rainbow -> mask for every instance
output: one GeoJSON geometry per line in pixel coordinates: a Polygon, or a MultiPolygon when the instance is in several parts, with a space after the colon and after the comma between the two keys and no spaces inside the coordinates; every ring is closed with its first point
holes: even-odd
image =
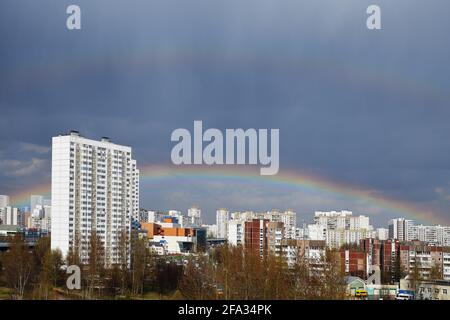
{"type": "Polygon", "coordinates": [[[51,194],[51,187],[49,182],[45,182],[47,183],[42,183],[34,185],[31,187],[11,195],[10,198],[11,204],[16,207],[21,207],[30,206],[30,199],[31,195],[41,195],[46,198],[50,198],[51,194]]]}
{"type": "Polygon", "coordinates": [[[253,170],[248,166],[244,168],[243,166],[216,166],[210,167],[189,165],[183,166],[168,166],[149,165],[140,167],[140,177],[141,182],[152,181],[156,182],[170,180],[179,181],[180,179],[187,178],[197,181],[217,180],[221,181],[250,182],[259,185],[269,185],[286,187],[305,192],[317,192],[324,197],[329,196],[336,196],[354,201],[362,202],[368,206],[375,206],[400,217],[405,217],[425,223],[444,224],[450,224],[450,220],[444,213],[434,211],[416,206],[409,203],[388,198],[379,194],[375,190],[353,186],[328,180],[319,176],[292,170],[280,170],[278,174],[273,176],[261,176],[258,169],[253,170]]]}
{"type": "MultiPolygon", "coordinates": [[[[388,198],[371,189],[354,186],[329,180],[319,176],[293,170],[280,170],[278,174],[273,176],[260,176],[259,169],[252,166],[203,166],[187,165],[183,166],[163,165],[145,165],[139,167],[141,186],[148,184],[169,181],[177,182],[187,178],[197,182],[206,181],[228,181],[238,183],[251,183],[259,185],[289,188],[306,193],[315,192],[324,197],[330,196],[342,198],[357,202],[361,202],[368,206],[374,206],[391,213],[393,217],[406,217],[420,222],[446,225],[450,224],[450,220],[444,213],[420,207],[406,202],[388,198]]],[[[32,187],[11,196],[11,202],[16,206],[25,206],[29,204],[31,194],[38,194],[50,197],[50,183],[44,183],[32,187]]]]}

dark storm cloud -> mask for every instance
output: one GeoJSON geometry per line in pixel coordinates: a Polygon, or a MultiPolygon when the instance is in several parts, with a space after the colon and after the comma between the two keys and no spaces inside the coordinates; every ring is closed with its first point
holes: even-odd
{"type": "MultiPolygon", "coordinates": [[[[179,127],[192,128],[193,120],[203,120],[205,127],[230,128],[281,128],[281,167],[309,171],[334,180],[371,188],[384,195],[449,212],[447,192],[450,182],[449,123],[450,47],[447,40],[450,22],[447,18],[448,1],[375,1],[382,7],[383,31],[371,32],[365,28],[365,9],[374,1],[293,1],[174,1],[47,1],[3,0],[0,4],[0,193],[8,193],[48,178],[50,154],[43,152],[50,146],[51,136],[75,128],[88,137],[111,136],[114,141],[133,146],[138,163],[168,163],[170,159],[170,132],[179,127]],[[82,7],[82,31],[69,32],[65,28],[65,8],[74,2],[82,7]]],[[[142,190],[142,205],[162,208],[183,206],[190,202],[197,203],[210,211],[221,205],[220,197],[242,204],[228,187],[212,188],[216,194],[205,197],[207,187],[190,190],[172,185],[163,192],[151,188],[142,190]]],[[[271,188],[247,195],[248,204],[275,205],[270,199],[271,188]]],[[[354,205],[335,200],[335,207],[354,205]]],[[[296,202],[298,211],[307,210],[296,202]]]]}

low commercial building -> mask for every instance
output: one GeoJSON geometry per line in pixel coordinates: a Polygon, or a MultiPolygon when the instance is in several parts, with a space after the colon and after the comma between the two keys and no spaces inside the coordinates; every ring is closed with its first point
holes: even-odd
{"type": "Polygon", "coordinates": [[[206,248],[206,229],[198,228],[181,228],[175,218],[167,218],[161,223],[155,223],[141,222],[141,229],[146,231],[147,237],[149,241],[149,246],[158,254],[184,254],[189,253],[206,248]]]}
{"type": "Polygon", "coordinates": [[[9,236],[13,236],[20,231],[20,228],[18,226],[12,225],[0,225],[0,236],[5,237],[9,236]]]}
{"type": "Polygon", "coordinates": [[[446,280],[414,280],[411,275],[407,275],[406,277],[400,280],[400,290],[409,290],[415,292],[415,299],[420,300],[450,300],[450,281],[446,280]]]}

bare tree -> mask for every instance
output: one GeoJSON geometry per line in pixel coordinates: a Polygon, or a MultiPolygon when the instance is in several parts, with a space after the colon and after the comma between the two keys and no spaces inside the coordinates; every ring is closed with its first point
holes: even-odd
{"type": "Polygon", "coordinates": [[[3,256],[3,265],[6,281],[9,287],[13,289],[13,299],[23,299],[26,291],[30,285],[32,278],[33,267],[34,267],[32,254],[23,240],[22,235],[16,234],[12,240],[11,249],[3,256]]]}
{"type": "Polygon", "coordinates": [[[93,298],[96,296],[95,292],[100,293],[104,285],[103,281],[105,273],[105,253],[103,244],[100,238],[97,234],[95,230],[93,230],[90,237],[89,242],[89,260],[87,265],[85,269],[87,269],[85,280],[85,298],[93,298]]]}

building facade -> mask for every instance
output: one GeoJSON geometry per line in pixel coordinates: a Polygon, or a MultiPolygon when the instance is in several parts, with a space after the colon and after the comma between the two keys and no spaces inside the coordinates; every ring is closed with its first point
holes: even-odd
{"type": "Polygon", "coordinates": [[[0,209],[4,207],[5,207],[9,206],[10,200],[9,196],[5,195],[0,195],[0,209]]]}
{"type": "Polygon", "coordinates": [[[252,250],[256,253],[263,257],[267,252],[268,248],[268,231],[269,219],[253,219],[253,220],[245,222],[245,226],[244,230],[245,236],[245,245],[248,249],[252,250]]]}
{"type": "Polygon", "coordinates": [[[73,131],[69,134],[54,137],[52,143],[52,224],[51,245],[52,249],[59,249],[65,257],[71,251],[78,254],[82,263],[87,263],[91,236],[95,235],[104,247],[105,265],[117,264],[119,260],[118,250],[121,239],[125,235],[129,238],[132,216],[140,214],[134,211],[139,207],[136,197],[138,185],[133,179],[138,179],[139,172],[133,159],[131,147],[114,144],[107,138],[103,138],[99,141],[84,138],[77,131],[73,131]]]}
{"type": "Polygon", "coordinates": [[[193,227],[197,227],[201,226],[202,222],[201,215],[201,209],[195,206],[188,209],[188,214],[189,226],[193,227]]]}
{"type": "Polygon", "coordinates": [[[216,211],[217,238],[226,238],[228,233],[228,224],[230,219],[229,212],[227,209],[222,208],[216,211]]]}

